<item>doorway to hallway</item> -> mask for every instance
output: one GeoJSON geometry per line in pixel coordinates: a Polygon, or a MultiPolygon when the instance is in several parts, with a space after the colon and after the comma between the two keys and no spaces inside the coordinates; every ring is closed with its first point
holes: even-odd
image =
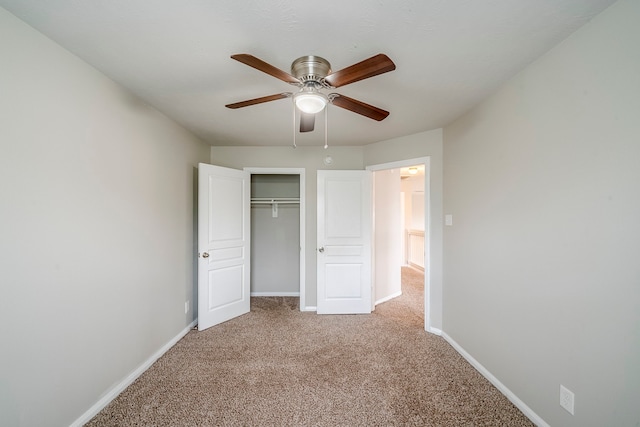
{"type": "Polygon", "coordinates": [[[374,305],[393,300],[401,296],[403,301],[410,299],[410,294],[420,299],[420,304],[412,305],[422,310],[421,318],[425,329],[430,331],[429,306],[430,261],[429,241],[430,207],[429,190],[429,157],[366,167],[374,173],[374,242],[373,297],[374,305]],[[408,287],[402,283],[410,277],[414,287],[408,287]],[[411,266],[411,270],[403,271],[406,266],[411,266]],[[422,285],[416,289],[416,280],[422,285]]]}

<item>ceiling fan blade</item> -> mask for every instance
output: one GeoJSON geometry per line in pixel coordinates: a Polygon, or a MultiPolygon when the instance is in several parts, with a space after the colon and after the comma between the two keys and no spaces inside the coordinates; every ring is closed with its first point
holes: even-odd
{"type": "Polygon", "coordinates": [[[258,104],[272,101],[287,98],[293,94],[289,93],[279,93],[281,94],[276,94],[263,97],[257,98],[235,103],[225,105],[226,108],[235,109],[245,107],[258,104]]]}
{"type": "Polygon", "coordinates": [[[372,57],[333,73],[325,77],[324,81],[333,87],[340,87],[364,79],[395,70],[396,67],[392,60],[383,54],[379,54],[372,57]]]}
{"type": "Polygon", "coordinates": [[[300,118],[300,132],[309,132],[314,130],[315,118],[315,114],[303,113],[301,113],[300,118]]]}
{"type": "Polygon", "coordinates": [[[288,83],[294,84],[298,84],[302,83],[299,80],[288,73],[273,66],[251,55],[247,54],[236,54],[231,56],[231,58],[243,63],[258,70],[268,74],[281,80],[288,83]]]}
{"type": "Polygon", "coordinates": [[[376,107],[346,96],[337,94],[330,94],[329,96],[332,104],[337,106],[362,115],[378,121],[385,119],[389,114],[389,112],[376,107]]]}

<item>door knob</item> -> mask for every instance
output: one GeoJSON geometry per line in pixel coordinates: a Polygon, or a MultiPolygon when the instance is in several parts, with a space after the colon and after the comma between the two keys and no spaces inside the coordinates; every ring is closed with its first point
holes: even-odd
{"type": "Polygon", "coordinates": [[[209,256],[210,255],[206,252],[205,251],[202,255],[203,258],[208,258],[209,256]]]}
{"type": "Polygon", "coordinates": [[[324,249],[325,251],[324,247],[321,247],[317,250],[321,253],[324,253],[324,249]]]}

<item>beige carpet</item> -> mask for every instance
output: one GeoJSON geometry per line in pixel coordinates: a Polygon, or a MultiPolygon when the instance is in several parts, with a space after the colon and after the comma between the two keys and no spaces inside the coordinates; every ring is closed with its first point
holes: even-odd
{"type": "Polygon", "coordinates": [[[423,332],[422,274],[403,268],[403,296],[378,306],[373,314],[324,316],[299,312],[297,298],[252,298],[251,313],[202,332],[191,331],[109,405],[86,425],[95,426],[533,426],[531,422],[442,339],[423,332]]]}

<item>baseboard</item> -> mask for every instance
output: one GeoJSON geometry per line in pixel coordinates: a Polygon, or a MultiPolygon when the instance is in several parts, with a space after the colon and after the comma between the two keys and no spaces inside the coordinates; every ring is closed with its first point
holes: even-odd
{"type": "Polygon", "coordinates": [[[430,333],[438,336],[442,336],[443,334],[442,330],[434,327],[430,327],[425,330],[430,333]]]}
{"type": "Polygon", "coordinates": [[[452,338],[444,332],[441,332],[441,336],[481,374],[488,380],[504,395],[528,418],[538,427],[550,427],[548,423],[547,423],[530,408],[492,374],[482,365],[466,351],[452,338]]]}
{"type": "Polygon", "coordinates": [[[306,312],[313,312],[317,311],[317,307],[315,306],[306,306],[301,308],[301,311],[306,312]]]}
{"type": "Polygon", "coordinates": [[[197,320],[195,320],[167,343],[119,383],[110,389],[107,393],[76,420],[72,423],[70,427],[80,427],[89,421],[130,385],[155,362],[181,339],[197,324],[197,320]]]}
{"type": "Polygon", "coordinates": [[[408,267],[419,272],[423,273],[425,272],[425,268],[417,264],[411,263],[410,264],[409,262],[408,267]]]}
{"type": "Polygon", "coordinates": [[[395,298],[400,296],[402,295],[402,291],[398,291],[398,292],[376,301],[375,304],[376,305],[380,304],[395,298]]]}
{"type": "Polygon", "coordinates": [[[252,297],[299,297],[301,293],[297,292],[251,292],[250,295],[252,297]]]}

